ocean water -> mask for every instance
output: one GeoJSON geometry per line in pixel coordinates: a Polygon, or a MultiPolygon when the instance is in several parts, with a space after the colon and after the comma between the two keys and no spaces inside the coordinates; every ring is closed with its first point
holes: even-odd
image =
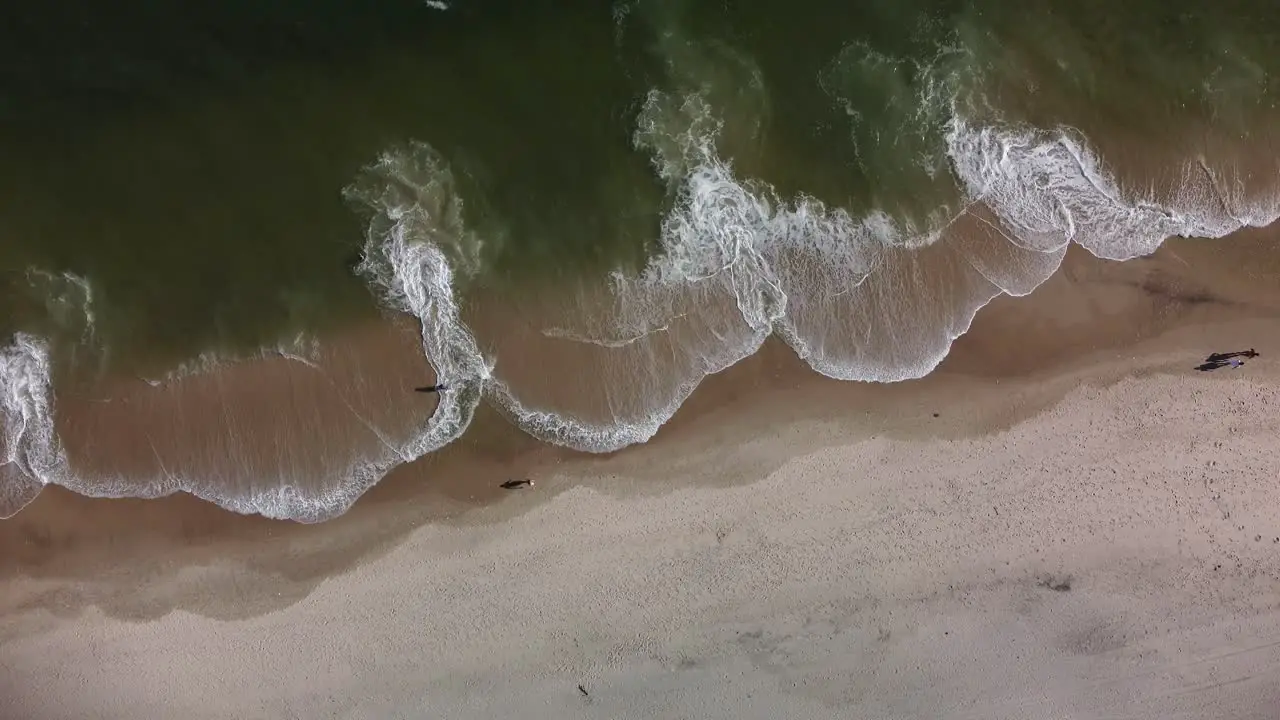
{"type": "Polygon", "coordinates": [[[50,483],[90,495],[151,497],[186,490],[236,511],[315,522],[339,514],[389,471],[463,438],[482,404],[538,440],[592,453],[648,441],[705,378],[753,354],[774,335],[818,373],[845,381],[893,382],[926,376],[993,297],[1027,294],[1055,272],[1072,242],[1100,257],[1122,261],[1151,253],[1170,237],[1218,238],[1280,217],[1275,127],[1280,13],[1248,2],[1009,2],[775,0],[443,1],[234,0],[204,7],[61,1],[6,11],[0,39],[0,516],[12,516],[50,483]],[[411,391],[436,379],[449,386],[437,399],[411,391]]]}

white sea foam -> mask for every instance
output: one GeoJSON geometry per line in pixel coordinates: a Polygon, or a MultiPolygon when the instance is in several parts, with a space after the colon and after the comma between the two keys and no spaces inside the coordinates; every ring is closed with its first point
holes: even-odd
{"type": "Polygon", "coordinates": [[[3,434],[3,454],[0,458],[0,518],[11,516],[32,500],[46,484],[65,481],[67,461],[54,426],[54,412],[51,381],[51,365],[48,344],[43,339],[18,332],[8,346],[0,347],[0,430],[3,434]]]}
{"type": "MultiPolygon", "coordinates": [[[[1248,225],[1264,226],[1277,218],[1275,204],[1248,204],[1238,184],[1229,194],[1202,163],[1186,163],[1179,190],[1169,198],[1123,190],[1088,144],[1071,129],[1040,130],[1021,126],[972,124],[956,113],[946,125],[946,154],[963,193],[961,212],[921,231],[876,210],[859,218],[806,196],[784,201],[764,183],[741,180],[715,149],[721,125],[709,103],[697,91],[681,97],[654,91],[640,115],[637,143],[654,154],[656,173],[678,189],[675,205],[663,223],[659,253],[639,276],[614,274],[612,302],[595,304],[608,310],[566,326],[547,327],[542,334],[608,350],[620,359],[656,334],[671,335],[673,325],[726,307],[709,299],[722,292],[732,298],[738,318],[714,318],[727,332],[685,334],[676,352],[696,359],[668,366],[665,386],[643,376],[637,384],[648,406],[629,405],[613,422],[584,423],[562,409],[526,409],[509,415],[538,438],[590,451],[610,451],[651,437],[703,378],[755,352],[770,333],[778,333],[814,370],[837,379],[889,382],[921,377],[935,369],[981,308],[1000,294],[1026,295],[1057,269],[1073,241],[1099,257],[1122,260],[1152,253],[1169,236],[1218,238],[1248,225]],[[968,219],[967,237],[950,233],[962,216],[968,219]]],[[[502,405],[514,403],[520,389],[503,386],[502,405]]],[[[609,395],[608,406],[624,405],[609,395]]]]}
{"type": "Polygon", "coordinates": [[[153,387],[159,387],[176,383],[185,379],[214,372],[236,363],[280,357],[315,368],[320,358],[321,347],[319,339],[299,332],[292,339],[280,342],[273,346],[261,348],[247,352],[238,352],[215,350],[206,350],[190,360],[181,363],[158,378],[139,377],[142,381],[153,387]]]}
{"type": "Polygon", "coordinates": [[[55,324],[64,330],[78,330],[81,342],[87,344],[93,341],[96,330],[96,313],[94,291],[86,278],[68,271],[57,273],[30,266],[26,272],[28,286],[45,305],[45,313],[55,324]]]}
{"type": "Polygon", "coordinates": [[[948,137],[954,170],[972,196],[992,209],[1010,230],[1015,240],[1029,249],[1044,252],[1074,242],[1105,259],[1126,260],[1152,253],[1169,237],[1219,238],[1247,226],[1263,227],[1278,218],[1275,203],[1248,203],[1238,185],[1229,193],[1206,165],[1198,161],[1184,163],[1176,196],[1169,198],[1135,195],[1122,189],[1081,134],[1069,128],[1048,131],[1014,126],[974,127],[957,116],[948,137]]]}
{"type": "MultiPolygon", "coordinates": [[[[47,340],[27,333],[16,333],[6,346],[0,347],[0,497],[0,518],[11,516],[32,500],[46,484],[68,484],[67,461],[55,428],[50,345],[47,340]]],[[[70,272],[55,273],[33,267],[26,270],[27,285],[43,303],[46,315],[61,332],[74,334],[82,344],[93,344],[96,334],[95,298],[92,287],[84,277],[70,272]]]]}

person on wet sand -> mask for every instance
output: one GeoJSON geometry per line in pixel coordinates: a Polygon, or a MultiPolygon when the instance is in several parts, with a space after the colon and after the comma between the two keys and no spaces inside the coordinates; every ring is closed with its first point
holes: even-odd
{"type": "Polygon", "coordinates": [[[441,383],[433,385],[414,388],[415,392],[428,393],[437,393],[447,389],[445,383],[441,383]]]}
{"type": "Polygon", "coordinates": [[[532,480],[527,478],[525,479],[504,481],[500,486],[501,488],[510,490],[525,487],[533,487],[534,484],[532,480]]]}

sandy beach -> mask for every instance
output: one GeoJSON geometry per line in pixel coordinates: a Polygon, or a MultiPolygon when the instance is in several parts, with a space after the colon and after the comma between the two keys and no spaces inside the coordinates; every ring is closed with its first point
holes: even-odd
{"type": "MultiPolygon", "coordinates": [[[[1274,718],[1280,708],[1280,482],[1276,297],[1199,261],[1196,276],[1176,274],[1204,245],[1173,243],[1150,259],[1115,265],[1080,256],[1027,299],[1002,299],[986,310],[939,371],[920,381],[889,386],[836,383],[800,371],[794,356],[771,350],[709,381],[653,442],[608,456],[590,457],[483,437],[397,471],[337,520],[311,526],[234,515],[185,495],[152,500],[92,500],[51,489],[0,528],[0,716],[22,720],[93,718],[1274,718]],[[1264,354],[1242,369],[1199,374],[1191,369],[1208,352],[1239,347],[1264,354]],[[506,493],[495,484],[510,476],[536,477],[536,488],[506,493]]],[[[1254,253],[1262,236],[1232,241],[1254,253]]],[[[1231,247],[1220,250],[1220,268],[1232,263],[1231,247]]]]}

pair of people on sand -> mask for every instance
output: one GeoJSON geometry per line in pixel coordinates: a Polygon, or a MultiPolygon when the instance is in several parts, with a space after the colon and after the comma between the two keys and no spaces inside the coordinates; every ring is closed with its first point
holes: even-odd
{"type": "Polygon", "coordinates": [[[1200,371],[1205,372],[1225,367],[1238,368],[1244,365],[1246,358],[1250,359],[1260,356],[1258,352],[1251,348],[1250,350],[1225,353],[1213,353],[1206,358],[1205,362],[1195,368],[1200,371]]]}

